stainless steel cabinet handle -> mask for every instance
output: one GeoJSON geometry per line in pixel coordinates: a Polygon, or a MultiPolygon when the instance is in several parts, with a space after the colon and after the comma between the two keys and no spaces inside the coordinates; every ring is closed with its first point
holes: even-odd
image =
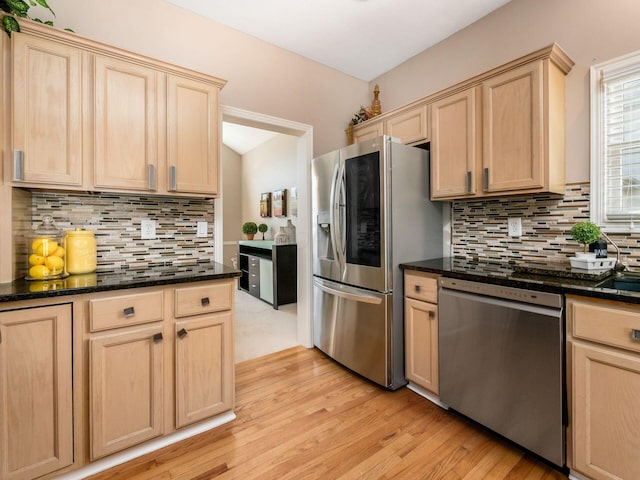
{"type": "Polygon", "coordinates": [[[169,191],[173,191],[177,190],[177,173],[176,166],[170,166],[169,171],[169,191]]]}
{"type": "Polygon", "coordinates": [[[156,169],[155,165],[148,165],[148,186],[149,190],[156,190],[156,169]]]}
{"type": "Polygon", "coordinates": [[[210,301],[208,297],[205,297],[201,299],[201,305],[204,306],[208,306],[210,303],[210,301]]]}
{"type": "Polygon", "coordinates": [[[133,317],[135,313],[134,308],[135,307],[128,307],[124,309],[124,316],[127,318],[133,317]]]}
{"type": "Polygon", "coordinates": [[[484,168],[483,173],[483,188],[486,192],[489,188],[489,168],[484,168]]]}
{"type": "Polygon", "coordinates": [[[631,340],[634,341],[640,341],[640,330],[634,329],[632,329],[631,332],[631,340]]]}
{"type": "Polygon", "coordinates": [[[466,193],[472,193],[472,173],[471,171],[467,171],[466,180],[466,193]]]}
{"type": "Polygon", "coordinates": [[[14,181],[24,181],[24,152],[21,150],[14,150],[14,181]]]}

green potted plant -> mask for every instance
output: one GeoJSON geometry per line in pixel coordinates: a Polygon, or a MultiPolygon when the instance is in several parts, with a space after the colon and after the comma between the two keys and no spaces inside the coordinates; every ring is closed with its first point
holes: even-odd
{"type": "MultiPolygon", "coordinates": [[[[589,221],[584,221],[576,224],[572,227],[569,233],[574,240],[583,245],[583,253],[576,253],[576,257],[589,257],[588,248],[589,244],[598,241],[601,235],[601,230],[599,226],[589,221]]],[[[592,254],[595,258],[595,253],[592,254]]]]}
{"type": "Polygon", "coordinates": [[[265,232],[269,231],[268,230],[268,225],[264,223],[262,223],[257,226],[259,232],[262,233],[262,240],[266,239],[265,238],[265,232]]]}
{"type": "MultiPolygon", "coordinates": [[[[38,6],[47,11],[55,18],[55,13],[48,4],[46,0],[0,0],[0,11],[5,12],[4,14],[0,14],[2,18],[2,25],[5,32],[10,36],[13,31],[20,32],[20,27],[17,18],[24,18],[48,25],[53,27],[53,21],[49,20],[43,20],[37,17],[32,17],[29,12],[29,8],[38,6]]],[[[73,30],[66,28],[65,30],[73,32],[73,30]]]]}
{"type": "Polygon", "coordinates": [[[242,226],[242,230],[243,234],[245,234],[248,240],[253,240],[254,236],[257,232],[258,231],[258,227],[256,223],[251,221],[247,222],[245,222],[242,226]]]}

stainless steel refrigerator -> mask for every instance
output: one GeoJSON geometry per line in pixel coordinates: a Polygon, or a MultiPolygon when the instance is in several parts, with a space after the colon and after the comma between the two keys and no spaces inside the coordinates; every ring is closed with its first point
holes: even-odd
{"type": "Polygon", "coordinates": [[[403,282],[399,263],[441,257],[443,232],[442,205],[429,200],[429,159],[427,150],[403,145],[385,135],[372,140],[358,143],[316,158],[312,161],[312,220],[314,343],[318,348],[348,368],[389,389],[396,389],[406,384],[404,373],[403,282]]]}

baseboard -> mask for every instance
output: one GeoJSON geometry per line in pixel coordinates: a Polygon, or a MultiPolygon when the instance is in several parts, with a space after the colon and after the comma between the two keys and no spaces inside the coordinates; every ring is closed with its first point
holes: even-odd
{"type": "Polygon", "coordinates": [[[91,463],[71,472],[66,473],[56,477],[56,480],[81,480],[98,473],[129,461],[141,456],[207,431],[220,426],[234,420],[237,416],[232,412],[227,412],[211,419],[197,424],[191,427],[184,428],[171,434],[149,441],[121,452],[91,463]]]}
{"type": "Polygon", "coordinates": [[[426,390],[421,387],[410,382],[406,387],[411,390],[435,404],[446,410],[449,410],[449,406],[442,402],[440,400],[436,395],[426,390]]]}

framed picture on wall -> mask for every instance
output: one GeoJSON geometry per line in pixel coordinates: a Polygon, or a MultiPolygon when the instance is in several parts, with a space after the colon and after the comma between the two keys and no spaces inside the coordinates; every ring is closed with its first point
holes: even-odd
{"type": "Polygon", "coordinates": [[[298,207],[297,202],[298,198],[297,197],[297,187],[291,187],[290,192],[290,214],[293,216],[297,216],[297,211],[298,207]]]}
{"type": "Polygon", "coordinates": [[[271,192],[261,193],[260,204],[260,217],[271,217],[271,192]]]}
{"type": "Polygon", "coordinates": [[[277,190],[273,192],[273,213],[275,217],[286,217],[286,194],[287,192],[285,188],[284,190],[277,190]]]}

